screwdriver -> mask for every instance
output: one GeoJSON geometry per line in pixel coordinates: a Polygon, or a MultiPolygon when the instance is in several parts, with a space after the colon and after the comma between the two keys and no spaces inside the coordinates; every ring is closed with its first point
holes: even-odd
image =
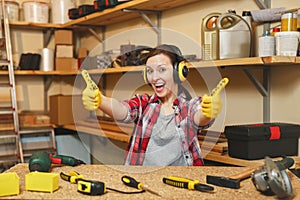
{"type": "Polygon", "coordinates": [[[185,178],[178,177],[172,176],[167,177],[169,178],[163,178],[163,183],[177,187],[184,188],[191,190],[196,190],[204,192],[207,191],[213,191],[214,189],[213,187],[205,184],[201,184],[199,180],[193,180],[185,178]]]}
{"type": "Polygon", "coordinates": [[[160,194],[152,190],[147,187],[145,187],[142,183],[137,181],[133,178],[129,176],[125,176],[127,175],[123,176],[122,177],[121,179],[123,183],[127,186],[135,188],[140,190],[144,190],[149,192],[158,196],[162,196],[160,194]]]}

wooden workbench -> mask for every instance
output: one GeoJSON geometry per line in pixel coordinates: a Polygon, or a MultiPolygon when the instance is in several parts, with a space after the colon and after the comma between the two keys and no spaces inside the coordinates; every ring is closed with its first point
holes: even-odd
{"type": "MultiPolygon", "coordinates": [[[[72,184],[59,178],[59,189],[52,193],[34,192],[25,190],[25,175],[29,173],[28,164],[18,164],[7,171],[10,172],[16,172],[20,179],[20,194],[17,196],[4,197],[8,199],[87,199],[158,199],[232,199],[230,200],[239,199],[276,199],[276,196],[265,196],[256,190],[250,178],[241,182],[241,189],[233,189],[215,186],[214,187],[214,191],[210,193],[184,189],[167,185],[162,182],[162,177],[173,176],[179,176],[187,178],[200,180],[203,183],[205,183],[206,175],[226,176],[238,173],[249,168],[243,167],[147,167],[135,166],[89,165],[83,165],[75,167],[65,166],[58,166],[52,167],[51,173],[58,173],[62,172],[67,173],[72,170],[84,175],[85,179],[101,181],[105,183],[107,187],[114,188],[125,191],[136,191],[136,189],[125,186],[120,179],[124,175],[129,175],[140,181],[153,190],[159,193],[162,197],[157,196],[148,192],[137,194],[123,194],[110,191],[101,196],[87,196],[78,192],[77,191],[77,184],[72,184]]],[[[300,199],[300,182],[298,178],[291,173],[289,173],[293,187],[294,193],[293,199],[300,199]]]]}

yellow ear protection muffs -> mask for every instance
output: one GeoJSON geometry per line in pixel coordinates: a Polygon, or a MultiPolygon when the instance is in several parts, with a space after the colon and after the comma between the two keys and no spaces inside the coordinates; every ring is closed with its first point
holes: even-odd
{"type": "MultiPolygon", "coordinates": [[[[180,83],[186,80],[188,73],[187,61],[183,58],[182,54],[178,47],[177,47],[173,45],[162,44],[155,48],[156,49],[161,49],[172,53],[176,56],[176,60],[174,64],[173,62],[173,74],[174,82],[179,83],[180,83]]],[[[143,78],[145,82],[145,83],[149,84],[149,80],[148,82],[146,67],[145,68],[143,72],[143,78]]]]}
{"type": "Polygon", "coordinates": [[[181,60],[183,61],[178,62],[173,65],[174,71],[174,75],[173,73],[174,80],[176,83],[180,83],[186,80],[188,73],[188,68],[186,64],[187,64],[185,60],[181,60]]]}

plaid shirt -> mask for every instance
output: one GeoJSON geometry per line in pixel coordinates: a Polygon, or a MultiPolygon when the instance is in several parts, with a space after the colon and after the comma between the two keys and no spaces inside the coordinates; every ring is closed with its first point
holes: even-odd
{"type": "MultiPolygon", "coordinates": [[[[123,104],[127,106],[128,110],[128,115],[124,122],[135,122],[135,127],[128,146],[126,156],[125,165],[142,165],[144,160],[145,155],[152,130],[160,113],[161,105],[159,98],[155,95],[149,96],[147,93],[142,95],[137,95],[132,99],[123,101],[123,104]]],[[[188,101],[185,98],[183,92],[173,103],[173,107],[175,114],[176,129],[180,139],[180,146],[186,162],[190,166],[200,166],[204,164],[201,154],[197,133],[199,129],[207,129],[213,122],[212,120],[208,125],[200,127],[194,123],[194,115],[197,110],[201,109],[200,103],[201,99],[200,97],[196,97],[188,101]]]]}

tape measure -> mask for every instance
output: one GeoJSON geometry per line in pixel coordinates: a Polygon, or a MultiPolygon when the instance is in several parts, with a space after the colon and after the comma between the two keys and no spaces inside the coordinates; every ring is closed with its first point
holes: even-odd
{"type": "Polygon", "coordinates": [[[106,188],[105,183],[99,181],[95,181],[80,179],[82,180],[78,180],[77,185],[77,191],[81,193],[90,195],[94,196],[95,195],[101,195],[105,193],[106,192],[106,188]]]}

